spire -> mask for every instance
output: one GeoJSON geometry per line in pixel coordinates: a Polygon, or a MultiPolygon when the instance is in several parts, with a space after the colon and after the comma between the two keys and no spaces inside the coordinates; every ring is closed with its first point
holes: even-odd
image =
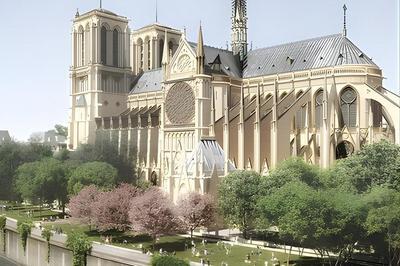
{"type": "Polygon", "coordinates": [[[231,34],[232,44],[231,42],[233,54],[240,56],[241,61],[244,61],[248,51],[247,32],[247,0],[232,0],[232,30],[231,34]]]}
{"type": "Polygon", "coordinates": [[[80,16],[78,7],[76,11],[75,18],[76,18],[80,16]]]}
{"type": "Polygon", "coordinates": [[[168,41],[168,37],[167,28],[165,31],[164,45],[163,50],[162,65],[165,66],[169,64],[169,52],[168,41]]]}
{"type": "Polygon", "coordinates": [[[99,5],[100,5],[100,9],[102,9],[102,0],[100,0],[99,5]]]}
{"type": "Polygon", "coordinates": [[[155,22],[158,23],[158,0],[156,0],[155,11],[155,22]]]}
{"type": "Polygon", "coordinates": [[[202,29],[201,22],[200,24],[198,36],[198,40],[196,53],[197,65],[197,74],[204,74],[204,67],[205,57],[204,46],[202,29]]]}
{"type": "Polygon", "coordinates": [[[347,7],[345,4],[343,7],[344,15],[344,19],[343,32],[343,36],[346,37],[347,37],[347,30],[346,19],[347,7]]]}

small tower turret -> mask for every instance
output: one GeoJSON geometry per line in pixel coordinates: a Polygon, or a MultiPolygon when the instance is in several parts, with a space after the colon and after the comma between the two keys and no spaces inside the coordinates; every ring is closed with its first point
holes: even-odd
{"type": "Polygon", "coordinates": [[[246,56],[248,51],[247,32],[247,0],[232,0],[232,30],[231,37],[232,41],[231,46],[232,44],[232,50],[235,55],[239,55],[242,62],[246,56]]]}
{"type": "Polygon", "coordinates": [[[200,26],[198,36],[198,40],[196,53],[197,67],[197,74],[202,75],[200,74],[204,74],[205,70],[205,57],[204,46],[202,30],[201,24],[200,26]]]}

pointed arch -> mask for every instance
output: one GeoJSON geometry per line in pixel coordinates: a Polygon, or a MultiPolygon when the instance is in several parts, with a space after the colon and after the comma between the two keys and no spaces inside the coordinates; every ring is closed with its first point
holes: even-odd
{"type": "Polygon", "coordinates": [[[315,111],[314,120],[314,124],[315,128],[321,128],[323,119],[323,91],[324,90],[320,89],[315,93],[314,101],[315,111]]]}
{"type": "Polygon", "coordinates": [[[113,65],[114,67],[118,67],[119,65],[119,38],[120,32],[116,27],[113,31],[113,65]]]}
{"type": "Polygon", "coordinates": [[[105,24],[101,28],[101,63],[105,65],[107,64],[107,33],[108,31],[105,24]]]}
{"type": "Polygon", "coordinates": [[[346,126],[350,128],[352,127],[356,127],[358,121],[357,117],[358,113],[357,107],[358,95],[355,89],[349,86],[347,86],[341,91],[339,100],[340,102],[340,108],[342,116],[342,120],[343,126],[346,126]]]}

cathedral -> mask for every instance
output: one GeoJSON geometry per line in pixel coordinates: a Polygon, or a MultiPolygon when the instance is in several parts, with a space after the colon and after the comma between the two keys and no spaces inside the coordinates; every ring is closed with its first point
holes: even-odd
{"type": "Polygon", "coordinates": [[[201,26],[195,43],[187,40],[185,32],[156,23],[133,31],[128,27],[128,19],[102,8],[75,15],[72,31],[71,102],[68,145],[71,150],[85,143],[114,143],[118,148],[118,153],[135,161],[139,177],[163,188],[175,200],[181,195],[190,191],[215,194],[220,179],[236,169],[253,170],[265,175],[280,162],[292,156],[300,156],[307,162],[327,168],[337,160],[349,156],[366,144],[385,139],[400,145],[400,97],[382,86],[383,74],[379,66],[347,37],[346,20],[342,33],[252,50],[248,48],[247,0],[232,0],[231,49],[221,49],[205,45],[201,26]]]}

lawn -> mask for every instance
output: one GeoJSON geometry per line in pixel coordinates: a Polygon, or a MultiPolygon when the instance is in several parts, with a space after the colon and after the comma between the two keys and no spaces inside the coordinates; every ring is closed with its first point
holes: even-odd
{"type": "MultiPolygon", "coordinates": [[[[202,239],[198,238],[194,239],[196,246],[196,255],[192,254],[190,239],[179,236],[164,236],[159,239],[154,249],[157,254],[162,247],[163,252],[167,252],[171,254],[175,252],[177,257],[191,261],[199,262],[202,257],[205,261],[209,260],[212,265],[221,265],[222,262],[226,262],[229,265],[251,265],[264,266],[267,260],[271,266],[273,256],[277,258],[281,263],[286,262],[287,254],[267,251],[255,248],[251,248],[240,246],[231,246],[231,244],[224,244],[209,240],[204,246],[202,243],[202,239]],[[248,254],[250,254],[250,259],[249,263],[245,263],[248,254]],[[207,249],[208,256],[204,255],[204,249],[207,249]]],[[[130,249],[140,250],[145,249],[151,249],[152,241],[151,237],[140,235],[134,235],[131,233],[109,232],[102,235],[96,231],[91,231],[87,225],[79,225],[63,224],[59,223],[46,223],[46,226],[50,226],[53,228],[61,228],[64,233],[75,231],[79,231],[85,233],[93,241],[104,242],[105,236],[112,236],[112,245],[130,249]]],[[[303,259],[295,254],[291,254],[290,259],[292,263],[303,259]]]]}

